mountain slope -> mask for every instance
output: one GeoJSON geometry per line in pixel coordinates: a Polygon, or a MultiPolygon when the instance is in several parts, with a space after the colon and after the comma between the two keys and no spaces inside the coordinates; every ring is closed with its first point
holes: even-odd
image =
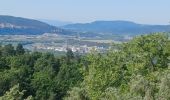
{"type": "Polygon", "coordinates": [[[50,25],[57,26],[57,27],[66,25],[71,24],[73,23],[65,21],[54,20],[42,19],[38,19],[38,20],[46,23],[50,25]]]}
{"type": "Polygon", "coordinates": [[[65,34],[65,31],[61,29],[47,24],[43,22],[31,19],[28,19],[19,17],[7,16],[1,15],[0,18],[0,33],[1,35],[4,34],[2,35],[7,34],[19,34],[32,35],[47,33],[52,33],[65,34]]]}
{"type": "Polygon", "coordinates": [[[170,30],[170,26],[168,25],[148,25],[138,24],[133,22],[125,21],[94,21],[96,22],[81,24],[71,24],[63,26],[62,28],[76,31],[85,32],[90,32],[103,33],[120,34],[141,34],[145,33],[160,32],[169,32],[170,30]]]}

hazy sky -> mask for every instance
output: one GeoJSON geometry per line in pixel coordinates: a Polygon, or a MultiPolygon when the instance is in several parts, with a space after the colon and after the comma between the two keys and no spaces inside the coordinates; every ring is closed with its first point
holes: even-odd
{"type": "Polygon", "coordinates": [[[37,19],[44,19],[59,20],[63,21],[80,22],[90,22],[96,20],[123,20],[134,21],[139,23],[154,24],[169,24],[170,20],[170,0],[0,0],[0,15],[9,15],[23,17],[37,19]]]}

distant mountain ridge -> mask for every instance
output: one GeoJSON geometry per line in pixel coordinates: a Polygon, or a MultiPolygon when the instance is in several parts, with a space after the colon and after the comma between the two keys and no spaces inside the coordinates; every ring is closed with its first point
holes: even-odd
{"type": "Polygon", "coordinates": [[[85,32],[90,32],[101,33],[118,34],[143,34],[157,32],[170,32],[170,25],[152,25],[138,24],[133,22],[127,21],[94,21],[96,22],[81,24],[82,23],[72,24],[66,25],[61,28],[72,30],[74,31],[85,32]]]}
{"type": "Polygon", "coordinates": [[[72,24],[72,22],[63,21],[55,20],[42,19],[38,19],[38,20],[46,23],[50,25],[59,27],[62,26],[70,24],[72,24]]]}
{"type": "Polygon", "coordinates": [[[101,36],[113,34],[120,34],[124,35],[129,34],[139,35],[140,34],[144,34],[156,32],[170,32],[170,25],[152,25],[138,24],[133,22],[127,21],[94,21],[96,22],[81,24],[83,23],[73,24],[69,24],[64,26],[58,27],[51,25],[47,24],[47,23],[32,19],[17,17],[12,16],[0,15],[0,35],[38,35],[46,33],[52,33],[64,35],[72,35],[77,36],[78,32],[81,36],[86,36],[90,37],[95,36],[101,36]]]}
{"type": "Polygon", "coordinates": [[[31,19],[24,18],[11,16],[1,15],[0,16],[0,35],[6,35],[7,33],[7,35],[11,34],[9,35],[16,34],[32,35],[34,35],[46,33],[52,33],[63,34],[67,34],[66,31],[60,28],[53,26],[50,25],[40,21],[31,19]]]}

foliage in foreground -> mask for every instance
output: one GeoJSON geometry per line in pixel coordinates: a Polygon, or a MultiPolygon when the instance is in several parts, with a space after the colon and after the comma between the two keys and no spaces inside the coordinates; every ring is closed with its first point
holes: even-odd
{"type": "Polygon", "coordinates": [[[60,57],[56,57],[52,54],[48,53],[42,53],[36,52],[32,53],[26,52],[20,44],[15,48],[11,45],[1,46],[0,49],[0,100],[24,100],[22,99],[31,100],[96,100],[170,100],[170,41],[165,34],[151,34],[137,37],[127,43],[119,44],[115,44],[107,53],[103,54],[97,53],[96,51],[84,56],[80,56],[79,54],[73,54],[69,48],[66,56],[60,57]]]}
{"type": "Polygon", "coordinates": [[[116,50],[111,49],[107,54],[93,53],[89,54],[86,58],[86,62],[88,62],[88,66],[84,70],[84,80],[79,88],[78,86],[76,91],[74,87],[69,91],[67,97],[64,99],[69,100],[69,99],[73,100],[77,97],[75,100],[170,100],[170,65],[169,67],[170,59],[170,40],[168,40],[168,36],[160,34],[154,34],[150,35],[137,37],[131,41],[127,43],[125,43],[118,47],[113,46],[113,48],[120,48],[116,50]],[[87,98],[79,98],[81,97],[85,97],[87,98]],[[82,91],[84,95],[82,96],[82,91]]]}

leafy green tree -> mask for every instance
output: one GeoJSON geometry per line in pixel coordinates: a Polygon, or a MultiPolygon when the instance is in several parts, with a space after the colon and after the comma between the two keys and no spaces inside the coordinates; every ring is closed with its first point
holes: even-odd
{"type": "Polygon", "coordinates": [[[70,92],[69,90],[68,93],[67,97],[64,98],[64,100],[89,100],[89,98],[85,90],[86,89],[75,87],[73,87],[70,92]]]}
{"type": "Polygon", "coordinates": [[[13,44],[7,44],[9,45],[5,45],[3,48],[2,53],[3,56],[10,56],[15,55],[15,51],[13,46],[11,45],[13,44]]]}
{"type": "MultiPolygon", "coordinates": [[[[58,96],[59,97],[64,97],[62,96],[66,95],[67,91],[72,87],[80,85],[81,81],[82,83],[83,78],[82,73],[80,71],[81,65],[82,67],[81,63],[76,63],[78,62],[74,59],[71,59],[69,63],[67,63],[67,57],[66,59],[62,59],[60,62],[61,64],[60,69],[57,75],[55,80],[56,80],[57,85],[58,89],[58,91],[61,91],[57,94],[58,96]]],[[[57,98],[57,99],[61,99],[62,98],[57,98]]]]}
{"type": "MultiPolygon", "coordinates": [[[[134,76],[141,75],[142,77],[138,79],[134,82],[133,83],[137,82],[136,85],[139,89],[134,88],[134,93],[138,93],[133,97],[138,97],[144,99],[150,99],[152,100],[154,97],[153,93],[158,89],[154,86],[157,80],[156,77],[151,73],[155,73],[160,71],[158,70],[165,70],[168,68],[169,58],[168,60],[169,55],[169,51],[167,50],[169,43],[168,37],[166,35],[160,34],[152,34],[150,35],[149,35],[138,37],[127,43],[123,43],[116,51],[111,49],[108,53],[104,54],[94,53],[90,54],[87,58],[89,61],[88,70],[83,74],[85,75],[83,84],[90,98],[90,99],[94,100],[102,98],[103,91],[105,91],[109,88],[119,88],[117,89],[121,92],[118,93],[126,93],[127,92],[132,88],[126,84],[129,84],[132,80],[133,82],[133,74],[134,76]]],[[[134,96],[128,96],[130,97],[128,98],[132,97],[134,96]]],[[[122,96],[119,97],[123,97],[123,94],[122,96]]]]}
{"type": "Polygon", "coordinates": [[[32,87],[33,87],[35,91],[35,96],[36,94],[35,99],[37,99],[46,100],[50,98],[55,98],[56,94],[54,91],[55,87],[56,84],[54,80],[55,76],[58,72],[59,68],[59,63],[54,57],[52,54],[46,53],[48,54],[41,55],[43,56],[38,59],[37,60],[35,64],[34,69],[33,78],[31,80],[32,87]]]}
{"type": "Polygon", "coordinates": [[[0,57],[0,71],[3,70],[10,68],[9,67],[6,62],[6,61],[5,57],[0,57]]]}
{"type": "Polygon", "coordinates": [[[25,99],[23,97],[25,90],[20,91],[19,88],[19,84],[14,86],[2,96],[1,95],[0,100],[33,100],[32,96],[30,96],[25,99]]]}
{"type": "Polygon", "coordinates": [[[16,48],[16,54],[21,55],[25,53],[25,51],[22,45],[23,44],[18,44],[16,48]]]}
{"type": "Polygon", "coordinates": [[[68,63],[72,62],[69,60],[72,60],[74,58],[74,54],[70,48],[67,48],[66,57],[67,63],[68,63]]]}
{"type": "Polygon", "coordinates": [[[52,93],[53,95],[53,89],[55,84],[52,78],[48,72],[44,71],[39,71],[41,72],[37,72],[33,74],[33,78],[31,83],[33,88],[34,88],[36,92],[35,95],[36,95],[35,98],[37,100],[41,99],[42,100],[48,100],[50,97],[52,93]]]}

